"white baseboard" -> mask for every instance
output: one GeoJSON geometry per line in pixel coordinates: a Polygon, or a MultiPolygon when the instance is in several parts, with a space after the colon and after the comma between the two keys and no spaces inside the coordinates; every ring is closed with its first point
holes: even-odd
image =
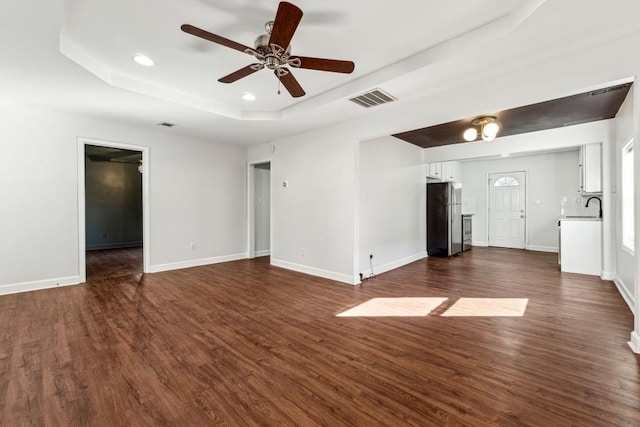
{"type": "Polygon", "coordinates": [[[528,245],[526,248],[527,250],[543,252],[558,253],[558,247],[549,246],[533,245],[528,245]]]}
{"type": "Polygon", "coordinates": [[[472,241],[472,246],[487,247],[488,247],[488,242],[484,241],[472,241]]]}
{"type": "Polygon", "coordinates": [[[95,250],[112,249],[121,248],[142,247],[144,242],[140,241],[141,242],[131,242],[109,243],[93,245],[87,245],[86,248],[87,251],[95,250]]]}
{"type": "Polygon", "coordinates": [[[615,280],[615,274],[614,272],[602,271],[601,276],[600,276],[602,280],[606,280],[613,281],[615,280]]]}
{"type": "Polygon", "coordinates": [[[0,295],[4,295],[25,292],[47,289],[65,286],[77,285],[81,282],[79,276],[72,276],[70,277],[57,278],[38,281],[26,282],[14,284],[0,285],[0,295]]]}
{"type": "MultiPolygon", "coordinates": [[[[376,275],[384,273],[395,269],[419,260],[428,257],[427,251],[423,251],[413,255],[397,260],[383,264],[378,266],[374,265],[374,274],[376,275]]],[[[368,269],[360,272],[361,275],[366,278],[370,276],[372,270],[368,269]]]]}
{"type": "Polygon", "coordinates": [[[637,332],[639,331],[633,331],[631,334],[631,338],[629,342],[628,343],[633,352],[636,353],[640,354],[640,333],[637,332]]]}
{"type": "Polygon", "coordinates": [[[353,285],[357,285],[360,281],[348,275],[317,268],[275,259],[271,259],[271,264],[275,266],[311,275],[333,280],[353,285]]]}
{"type": "Polygon", "coordinates": [[[270,250],[263,250],[259,251],[256,251],[255,253],[255,257],[270,256],[270,250]]]}
{"type": "Polygon", "coordinates": [[[179,269],[194,267],[213,264],[243,259],[247,259],[247,253],[238,253],[240,254],[235,254],[217,257],[189,260],[185,261],[170,263],[153,265],[149,266],[149,273],[154,273],[179,269]]]}
{"type": "Polygon", "coordinates": [[[617,288],[619,292],[620,293],[632,312],[633,312],[634,306],[634,302],[635,304],[634,298],[629,292],[623,281],[618,277],[616,277],[613,281],[617,288]]]}

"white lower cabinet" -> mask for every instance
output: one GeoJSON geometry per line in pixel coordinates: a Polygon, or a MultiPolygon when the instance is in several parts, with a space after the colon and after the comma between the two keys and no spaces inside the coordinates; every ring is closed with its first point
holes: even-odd
{"type": "Polygon", "coordinates": [[[560,241],[561,265],[561,271],[566,272],[594,275],[601,276],[602,264],[601,258],[602,252],[602,222],[593,220],[561,220],[560,241]]]}

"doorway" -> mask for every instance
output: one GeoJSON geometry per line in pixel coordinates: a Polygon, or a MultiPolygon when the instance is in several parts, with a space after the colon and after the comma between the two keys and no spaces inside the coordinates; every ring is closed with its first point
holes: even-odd
{"type": "Polygon", "coordinates": [[[249,207],[248,258],[270,256],[271,252],[271,162],[261,162],[259,163],[249,164],[248,172],[249,176],[249,207]]]}
{"type": "Polygon", "coordinates": [[[78,144],[78,166],[79,275],[82,282],[147,272],[149,263],[148,238],[148,149],[145,147],[81,138],[78,144]]]}
{"type": "Polygon", "coordinates": [[[526,241],[525,231],[526,211],[526,172],[518,171],[519,172],[490,173],[488,183],[489,187],[488,238],[489,246],[493,246],[509,248],[524,249],[526,241]]]}

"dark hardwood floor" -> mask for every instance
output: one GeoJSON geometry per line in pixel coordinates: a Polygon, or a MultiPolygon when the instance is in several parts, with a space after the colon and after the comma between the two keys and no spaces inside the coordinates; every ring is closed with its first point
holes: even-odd
{"type": "Polygon", "coordinates": [[[361,286],[353,287],[273,267],[263,258],[147,275],[124,275],[76,286],[0,297],[0,426],[209,426],[326,425],[389,426],[640,426],[640,358],[627,347],[633,316],[612,284],[594,277],[558,272],[555,255],[495,248],[475,248],[451,259],[428,258],[367,281],[361,286]],[[335,317],[341,312],[376,297],[445,297],[449,299],[431,315],[418,317],[335,317]],[[529,298],[525,314],[520,317],[443,317],[442,311],[461,298],[529,298]]]}
{"type": "Polygon", "coordinates": [[[143,251],[142,247],[134,247],[130,248],[121,248],[86,251],[86,281],[90,282],[101,279],[127,275],[141,274],[143,271],[143,251]]]}

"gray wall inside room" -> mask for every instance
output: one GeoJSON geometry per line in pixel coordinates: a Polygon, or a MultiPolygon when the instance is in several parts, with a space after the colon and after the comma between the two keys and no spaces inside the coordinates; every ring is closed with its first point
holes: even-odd
{"type": "Polygon", "coordinates": [[[126,247],[142,246],[142,179],[138,167],[138,162],[141,158],[141,153],[137,152],[103,147],[86,146],[85,153],[86,250],[126,247]]]}

